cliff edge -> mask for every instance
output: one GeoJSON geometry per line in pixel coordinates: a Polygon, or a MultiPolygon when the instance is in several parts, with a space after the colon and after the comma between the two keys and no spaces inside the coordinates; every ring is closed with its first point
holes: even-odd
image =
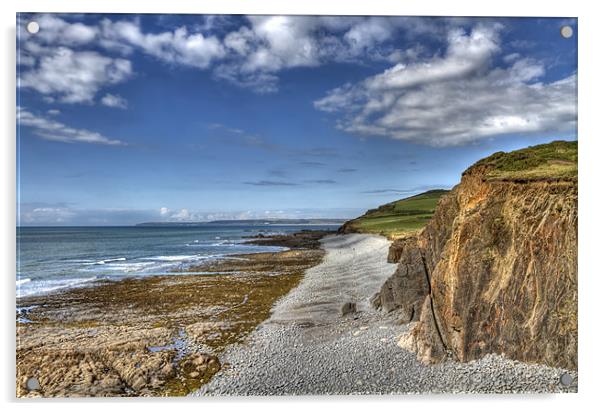
{"type": "Polygon", "coordinates": [[[469,361],[493,352],[518,360],[575,370],[577,364],[577,142],[559,141],[508,153],[496,153],[478,162],[464,172],[460,183],[440,199],[434,214],[426,226],[417,235],[394,242],[389,258],[398,263],[398,269],[373,298],[374,305],[389,311],[397,311],[402,322],[414,322],[411,333],[401,338],[400,345],[415,351],[423,362],[437,362],[449,356],[460,361],[469,361]]]}

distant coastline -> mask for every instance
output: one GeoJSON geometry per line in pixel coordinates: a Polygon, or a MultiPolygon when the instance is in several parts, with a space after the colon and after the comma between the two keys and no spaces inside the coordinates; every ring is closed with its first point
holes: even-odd
{"type": "Polygon", "coordinates": [[[146,222],[134,225],[137,227],[191,227],[213,225],[255,226],[260,225],[282,225],[293,226],[298,225],[302,226],[313,225],[332,225],[334,226],[341,225],[347,221],[346,219],[247,219],[245,220],[218,220],[203,222],[146,222]]]}

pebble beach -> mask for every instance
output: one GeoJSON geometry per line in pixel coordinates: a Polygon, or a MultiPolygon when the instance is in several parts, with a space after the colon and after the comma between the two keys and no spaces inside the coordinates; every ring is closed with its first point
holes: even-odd
{"type": "Polygon", "coordinates": [[[577,375],[573,372],[541,365],[523,363],[492,354],[466,364],[449,360],[436,365],[425,365],[417,360],[415,354],[398,346],[399,338],[407,333],[412,324],[398,325],[395,317],[375,310],[369,305],[369,299],[395,269],[395,265],[386,263],[389,241],[382,237],[360,234],[328,236],[320,241],[326,254],[321,264],[307,270],[299,286],[277,302],[269,319],[260,325],[244,342],[230,346],[221,357],[222,369],[210,382],[191,395],[312,395],[454,393],[541,393],[577,391],[577,375]],[[342,315],[341,308],[345,303],[355,303],[356,311],[342,315]],[[564,374],[571,375],[572,382],[567,386],[560,383],[560,377],[564,374]]]}

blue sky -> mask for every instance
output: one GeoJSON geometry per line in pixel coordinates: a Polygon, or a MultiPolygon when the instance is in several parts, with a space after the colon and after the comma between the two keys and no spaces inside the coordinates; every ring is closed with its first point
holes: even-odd
{"type": "Polygon", "coordinates": [[[215,219],[313,217],[351,217],[378,205],[433,188],[449,188],[458,183],[463,170],[477,160],[496,151],[505,151],[559,139],[575,139],[577,114],[576,92],[577,30],[575,19],[480,18],[144,15],[25,15],[18,17],[18,133],[19,225],[117,225],[151,221],[203,221],[215,219]],[[23,28],[31,19],[40,23],[40,31],[32,36],[23,28]],[[570,25],[576,34],[568,40],[559,35],[562,25],[570,25]]]}

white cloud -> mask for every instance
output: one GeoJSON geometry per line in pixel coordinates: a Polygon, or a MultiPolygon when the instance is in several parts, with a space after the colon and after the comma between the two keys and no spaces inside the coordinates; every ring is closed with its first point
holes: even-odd
{"type": "Polygon", "coordinates": [[[160,210],[160,215],[162,215],[163,216],[168,214],[169,213],[169,209],[166,207],[161,207],[160,210]]]}
{"type": "Polygon", "coordinates": [[[191,216],[189,211],[185,208],[182,208],[182,209],[175,213],[170,216],[170,219],[180,221],[186,221],[190,220],[191,216]]]}
{"type": "Polygon", "coordinates": [[[35,20],[40,24],[40,31],[34,35],[29,34],[26,30],[21,30],[20,34],[27,41],[35,40],[46,44],[71,46],[91,43],[98,36],[98,30],[96,27],[83,24],[78,22],[70,23],[57,16],[46,14],[41,14],[36,16],[35,20]]]}
{"type": "MultiPolygon", "coordinates": [[[[26,85],[48,96],[53,93],[64,94],[60,99],[69,102],[91,102],[99,87],[105,86],[106,82],[94,82],[98,87],[80,93],[66,88],[63,82],[51,87],[54,82],[44,82],[38,87],[35,80],[44,73],[55,74],[65,72],[61,68],[66,63],[69,70],[76,68],[72,62],[56,57],[49,57],[53,50],[76,50],[93,47],[98,58],[98,50],[125,55],[138,51],[170,64],[213,70],[214,77],[262,93],[276,92],[278,85],[277,72],[294,67],[312,67],[331,62],[364,62],[368,60],[388,60],[396,58],[406,50],[397,50],[390,42],[396,32],[403,30],[411,34],[432,35],[451,24],[452,20],[439,20],[435,23],[429,18],[328,16],[247,16],[245,25],[236,27],[225,17],[206,18],[200,24],[156,32],[144,32],[139,19],[128,20],[107,18],[95,25],[84,24],[63,16],[40,14],[35,16],[42,29],[35,35],[28,34],[24,28],[25,22],[19,26],[19,36],[22,40],[19,55],[19,63],[25,71],[26,85]],[[216,29],[221,33],[219,37],[209,31],[216,29]]],[[[76,60],[85,55],[75,54],[76,60]]]]}
{"type": "Polygon", "coordinates": [[[334,61],[351,61],[355,59],[385,59],[384,55],[391,52],[381,53],[376,46],[390,39],[395,30],[399,29],[394,20],[385,18],[343,17],[289,16],[249,16],[250,27],[244,26],[235,31],[228,33],[224,38],[224,45],[229,52],[229,58],[215,70],[215,76],[229,81],[241,87],[250,88],[261,93],[277,92],[278,77],[274,74],[285,69],[299,67],[313,67],[334,61]]]}
{"type": "Polygon", "coordinates": [[[400,63],[382,73],[367,80],[366,86],[373,90],[387,90],[399,88],[407,88],[439,81],[451,80],[472,74],[485,65],[490,59],[493,54],[499,50],[497,35],[497,31],[493,29],[487,29],[482,27],[474,30],[468,35],[460,30],[453,30],[448,37],[448,49],[445,57],[435,57],[427,61],[410,65],[400,63]]]}
{"type": "MultiPolygon", "coordinates": [[[[186,27],[159,33],[143,33],[138,22],[104,20],[97,26],[90,26],[79,23],[70,23],[56,16],[43,14],[36,17],[41,27],[40,32],[34,36],[29,34],[20,26],[19,62],[22,67],[19,85],[26,88],[30,88],[44,95],[48,101],[58,100],[65,103],[93,103],[96,95],[104,86],[117,84],[131,78],[133,73],[131,62],[124,58],[116,58],[105,56],[96,51],[77,50],[79,48],[97,45],[109,51],[127,53],[137,50],[171,64],[191,66],[202,69],[208,68],[214,59],[224,57],[224,47],[215,36],[205,36],[201,33],[189,33],[186,27]]],[[[122,107],[124,101],[118,101],[109,97],[103,99],[102,103],[106,105],[117,103],[112,107],[122,107]]]]}
{"type": "Polygon", "coordinates": [[[438,146],[463,144],[490,136],[514,133],[573,131],[576,124],[575,75],[550,83],[537,82],[545,73],[544,65],[531,59],[510,59],[514,64],[503,68],[492,68],[491,58],[501,51],[498,33],[500,26],[478,26],[469,33],[453,30],[449,34],[446,54],[410,64],[398,64],[380,74],[368,78],[357,84],[347,84],[331,91],[323,98],[313,103],[315,107],[323,111],[343,114],[338,120],[338,127],[349,132],[365,135],[376,135],[438,146]]]}
{"type": "Polygon", "coordinates": [[[43,206],[32,208],[25,205],[20,207],[19,220],[20,223],[29,224],[59,224],[69,222],[76,214],[74,211],[64,206],[43,206]]]}
{"type": "Polygon", "coordinates": [[[104,97],[100,100],[103,105],[110,107],[117,108],[126,109],[128,105],[127,100],[120,96],[107,93],[104,97]]]}
{"type": "Polygon", "coordinates": [[[19,126],[27,127],[32,129],[34,134],[44,139],[54,141],[69,143],[83,143],[107,145],[127,145],[124,142],[106,137],[99,133],[83,129],[74,128],[57,121],[43,117],[35,115],[23,108],[17,107],[17,120],[19,126]]]}
{"type": "MultiPolygon", "coordinates": [[[[107,18],[95,25],[74,22],[71,18],[43,14],[35,16],[42,28],[37,35],[31,36],[20,26],[19,64],[21,72],[20,85],[42,93],[47,101],[74,103],[93,103],[98,93],[106,87],[132,78],[133,71],[130,61],[123,57],[135,52],[146,54],[168,64],[212,71],[213,77],[259,93],[272,93],[278,90],[279,72],[298,67],[314,67],[333,62],[389,61],[397,64],[379,75],[366,79],[361,85],[347,85],[335,90],[315,105],[322,110],[358,114],[351,125],[348,119],[341,122],[342,128],[358,132],[413,139],[418,130],[402,132],[400,128],[387,125],[404,118],[392,114],[403,105],[404,95],[411,99],[420,100],[419,91],[442,84],[464,83],[471,74],[475,79],[468,87],[492,73],[489,63],[492,56],[501,52],[496,23],[478,27],[468,35],[457,27],[473,24],[462,18],[438,19],[414,17],[259,16],[247,16],[245,25],[236,27],[225,17],[206,19],[195,25],[154,32],[144,31],[139,19],[107,18]],[[419,39],[423,36],[440,37],[448,34],[446,53],[428,56],[419,39]],[[402,49],[392,41],[399,32],[403,32],[411,47],[402,49]],[[120,54],[120,59],[103,55],[99,53],[120,54]]],[[[501,59],[514,68],[505,70],[514,85],[533,86],[529,83],[542,76],[541,65],[512,53],[501,59]]],[[[100,103],[114,107],[124,107],[124,101],[113,99],[106,93],[100,103]]],[[[494,80],[503,83],[503,74],[497,73],[494,80]]]]}
{"type": "Polygon", "coordinates": [[[66,47],[45,48],[35,68],[24,72],[19,79],[19,86],[35,90],[51,99],[55,98],[65,103],[92,103],[96,94],[103,86],[117,84],[124,81],[132,76],[132,67],[130,61],[122,58],[111,58],[92,51],[75,51],[66,47]]]}
{"type": "Polygon", "coordinates": [[[521,56],[520,54],[515,52],[516,53],[511,53],[506,55],[503,57],[503,61],[506,63],[510,63],[514,62],[520,58],[521,56]]]}
{"type": "Polygon", "coordinates": [[[246,71],[252,72],[258,70],[277,71],[285,67],[314,66],[318,64],[318,46],[315,38],[309,34],[315,24],[313,19],[309,17],[279,16],[252,16],[248,18],[252,23],[253,41],[257,42],[254,49],[246,57],[243,67],[246,71]]]}
{"type": "Polygon", "coordinates": [[[344,34],[344,38],[353,50],[357,52],[363,51],[371,47],[375,44],[378,44],[390,39],[392,35],[396,30],[393,20],[384,19],[376,17],[370,17],[353,26],[344,34]]]}
{"type": "Polygon", "coordinates": [[[127,21],[120,21],[114,22],[106,19],[101,22],[102,37],[101,44],[110,48],[115,47],[125,50],[138,49],[147,54],[169,63],[185,65],[205,69],[216,59],[224,57],[226,51],[218,38],[214,36],[206,36],[201,33],[189,33],[187,27],[181,27],[174,30],[158,33],[143,33],[139,24],[127,21]]]}

